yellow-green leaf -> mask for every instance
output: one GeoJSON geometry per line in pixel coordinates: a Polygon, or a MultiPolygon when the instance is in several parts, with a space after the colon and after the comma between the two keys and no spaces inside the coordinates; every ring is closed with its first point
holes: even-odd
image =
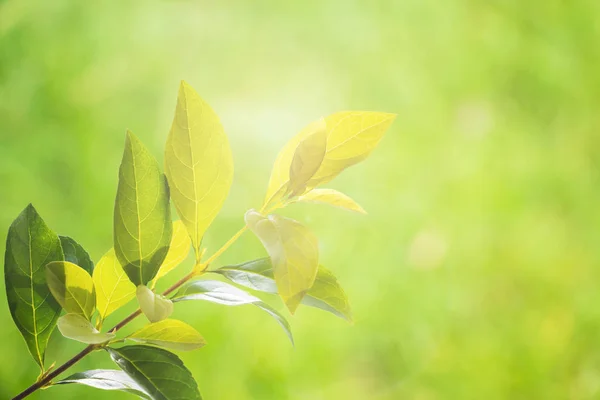
{"type": "Polygon", "coordinates": [[[113,312],[129,302],[135,297],[136,287],[131,283],[117,259],[114,250],[112,249],[102,257],[94,269],[92,277],[96,291],[96,306],[99,312],[100,317],[104,319],[113,312]]]}
{"type": "Polygon", "coordinates": [[[161,266],[155,278],[155,282],[159,279],[167,274],[177,267],[182,262],[187,258],[190,250],[191,241],[185,226],[181,220],[173,222],[173,233],[171,242],[168,253],[161,266]]]}
{"type": "Polygon", "coordinates": [[[139,285],[136,290],[136,294],[141,310],[150,322],[158,322],[167,319],[173,312],[173,302],[161,295],[155,293],[150,289],[143,285],[139,285]]]}
{"type": "Polygon", "coordinates": [[[87,271],[75,264],[65,261],[55,261],[46,265],[46,280],[49,288],[52,294],[57,301],[66,312],[81,315],[90,320],[95,308],[96,298],[92,278],[87,271]]]}
{"type": "Polygon", "coordinates": [[[308,183],[308,187],[314,187],[329,182],[345,169],[365,159],[377,145],[395,118],[395,114],[376,112],[348,111],[334,114],[326,117],[327,131],[327,148],[326,153],[319,169],[308,183]]]}
{"type": "Polygon", "coordinates": [[[326,129],[326,124],[324,119],[320,119],[308,125],[298,134],[289,141],[280,152],[277,157],[273,167],[264,203],[264,208],[277,202],[283,198],[288,191],[289,187],[291,165],[297,150],[300,144],[305,139],[314,135],[318,138],[318,133],[326,129]]]}
{"type": "Polygon", "coordinates": [[[297,147],[290,167],[289,176],[289,187],[288,191],[292,197],[304,192],[308,181],[312,178],[319,168],[325,155],[327,140],[327,133],[323,122],[317,131],[302,140],[297,147]]]}
{"type": "Polygon", "coordinates": [[[299,197],[297,201],[304,202],[320,203],[329,204],[341,208],[360,213],[366,214],[366,211],[350,197],[340,192],[333,189],[314,189],[299,197]]]}
{"type": "Polygon", "coordinates": [[[165,169],[171,190],[172,200],[179,215],[188,230],[198,261],[200,245],[203,235],[218,213],[229,192],[233,177],[233,161],[227,137],[217,115],[207,103],[185,82],[181,82],[174,120],[167,140],[165,154],[165,169]]]}
{"type": "Polygon", "coordinates": [[[78,314],[67,314],[59,318],[58,323],[58,329],[64,337],[88,344],[98,344],[107,342],[115,337],[115,333],[103,333],[94,328],[90,321],[78,314]]]}
{"type": "Polygon", "coordinates": [[[114,248],[117,257],[130,280],[136,285],[145,284],[154,278],[167,254],[172,234],[172,225],[169,201],[169,191],[164,175],[160,172],[158,164],[155,159],[136,136],[128,132],[122,161],[119,173],[119,180],[114,215],[114,248]]]}
{"type": "Polygon", "coordinates": [[[279,295],[283,300],[290,311],[294,313],[306,293],[313,285],[318,269],[318,260],[319,256],[317,239],[309,230],[297,221],[276,215],[271,215],[267,218],[253,210],[249,210],[245,216],[246,224],[261,241],[271,259],[279,295]]]}
{"type": "Polygon", "coordinates": [[[181,321],[172,319],[167,319],[162,321],[150,324],[145,326],[127,338],[131,340],[142,343],[150,344],[170,349],[182,351],[190,351],[203,347],[206,343],[203,337],[191,326],[181,321]]]}

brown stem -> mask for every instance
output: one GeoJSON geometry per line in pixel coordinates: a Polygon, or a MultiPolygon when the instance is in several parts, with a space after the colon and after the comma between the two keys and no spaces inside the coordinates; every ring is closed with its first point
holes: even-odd
{"type": "MultiPolygon", "coordinates": [[[[27,397],[36,391],[49,384],[56,377],[74,365],[94,350],[102,348],[102,345],[89,345],[80,352],[40,380],[33,384],[11,400],[20,400],[27,397]]],[[[123,320],[113,327],[110,331],[114,333],[122,328],[141,314],[141,310],[138,309],[123,320]]],[[[192,272],[184,277],[169,288],[162,294],[165,296],[173,292],[189,280],[198,274],[192,272]]]]}

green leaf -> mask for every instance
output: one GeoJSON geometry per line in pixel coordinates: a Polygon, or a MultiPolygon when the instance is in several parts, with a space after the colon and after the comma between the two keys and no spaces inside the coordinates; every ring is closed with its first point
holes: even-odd
{"type": "Polygon", "coordinates": [[[173,270],[182,262],[187,258],[190,250],[191,240],[182,221],[178,220],[173,222],[173,234],[168,253],[161,266],[155,278],[155,282],[173,270]]]}
{"type": "Polygon", "coordinates": [[[203,337],[191,326],[181,321],[172,319],[167,319],[159,322],[148,324],[128,337],[131,340],[142,343],[150,344],[174,350],[189,351],[203,347],[206,343],[203,337]]]}
{"type": "Polygon", "coordinates": [[[216,113],[195,91],[190,85],[182,81],[179,91],[175,115],[165,149],[165,170],[172,192],[172,200],[179,215],[188,230],[196,255],[197,262],[199,262],[200,244],[204,234],[220,210],[229,192],[233,177],[233,160],[227,137],[216,113]]]}
{"type": "Polygon", "coordinates": [[[364,214],[366,214],[366,211],[350,197],[338,191],[331,189],[314,189],[299,197],[297,201],[301,202],[329,204],[340,208],[364,214]]]}
{"type": "Polygon", "coordinates": [[[91,275],[94,269],[94,264],[89,255],[83,247],[73,239],[69,237],[65,236],[59,236],[64,255],[64,260],[71,262],[79,266],[85,270],[91,275]]]}
{"type": "Polygon", "coordinates": [[[89,344],[99,344],[104,343],[114,338],[116,334],[110,333],[104,333],[100,332],[83,316],[76,314],[67,314],[59,318],[58,323],[58,329],[64,337],[84,343],[89,344]]]}
{"type": "Polygon", "coordinates": [[[74,384],[78,384],[109,391],[116,390],[125,392],[136,395],[141,398],[147,400],[153,400],[140,385],[139,385],[124,372],[119,370],[105,370],[97,369],[76,373],[62,380],[55,383],[55,385],[74,384]]]}
{"type": "Polygon", "coordinates": [[[160,173],[158,163],[136,136],[128,132],[125,145],[125,149],[119,173],[119,182],[115,204],[114,219],[114,248],[117,257],[131,281],[137,286],[141,284],[145,285],[154,278],[167,254],[172,234],[172,226],[169,202],[169,190],[164,176],[160,173]]]}
{"type": "Polygon", "coordinates": [[[112,358],[123,371],[129,375],[153,400],[201,400],[200,393],[191,373],[176,355],[165,350],[145,345],[124,346],[118,349],[106,348],[112,358]]]}
{"type": "Polygon", "coordinates": [[[220,281],[206,280],[197,280],[184,285],[177,293],[172,301],[177,302],[191,300],[202,300],[228,306],[236,306],[248,304],[253,304],[266,312],[276,319],[281,326],[292,343],[294,343],[290,325],[282,315],[270,306],[257,297],[253,296],[242,290],[229,284],[220,281]]]}
{"type": "Polygon", "coordinates": [[[273,266],[275,281],[277,285],[279,294],[290,311],[293,314],[308,290],[312,287],[317,273],[319,255],[317,238],[305,227],[297,221],[276,215],[271,215],[267,218],[253,210],[249,210],[245,216],[246,223],[250,229],[260,240],[270,256],[273,266]]]}
{"type": "Polygon", "coordinates": [[[52,296],[46,283],[45,266],[50,262],[63,260],[63,254],[58,236],[46,225],[33,206],[29,204],[21,213],[10,226],[7,237],[5,257],[5,280],[8,304],[13,320],[27,344],[29,350],[35,360],[43,370],[45,350],[50,336],[55,327],[61,310],[60,306],[52,296]]]}
{"type": "Polygon", "coordinates": [[[81,315],[90,320],[95,310],[95,306],[96,298],[92,278],[86,270],[70,262],[64,261],[55,261],[46,265],[46,277],[48,286],[52,294],[57,301],[67,313],[72,313],[81,315]]]}
{"type": "MultiPolygon", "coordinates": [[[[332,313],[337,316],[346,320],[352,323],[352,314],[349,302],[346,294],[335,276],[328,270],[320,265],[318,271],[314,284],[303,299],[302,304],[324,310],[332,313]]],[[[264,258],[237,265],[228,266],[212,271],[220,274],[234,282],[243,286],[256,290],[273,294],[277,293],[277,289],[273,276],[273,272],[271,262],[269,258],[264,258]]]]}
{"type": "Polygon", "coordinates": [[[99,312],[102,321],[113,312],[129,302],[135,297],[136,289],[135,285],[131,283],[117,259],[114,250],[112,249],[102,257],[95,267],[92,278],[96,291],[96,306],[99,312]]]}
{"type": "Polygon", "coordinates": [[[154,293],[152,290],[145,286],[141,285],[136,288],[136,294],[141,310],[150,322],[159,322],[169,317],[173,311],[173,305],[172,301],[159,294],[154,293]]]}

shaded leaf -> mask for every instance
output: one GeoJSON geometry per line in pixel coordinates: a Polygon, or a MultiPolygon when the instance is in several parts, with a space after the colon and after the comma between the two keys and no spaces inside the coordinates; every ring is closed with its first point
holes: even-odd
{"type": "Polygon", "coordinates": [[[187,258],[190,250],[191,241],[186,229],[182,221],[178,220],[173,222],[173,233],[168,253],[161,266],[155,278],[155,282],[173,270],[182,262],[187,258]]]}
{"type": "Polygon", "coordinates": [[[169,190],[164,176],[160,173],[158,163],[136,136],[128,131],[122,161],[119,172],[119,182],[115,204],[114,217],[114,247],[117,258],[130,279],[135,285],[146,284],[155,277],[161,265],[167,254],[172,234],[172,226],[169,202],[169,190]]]}
{"type": "Polygon", "coordinates": [[[206,343],[203,337],[191,326],[181,321],[172,319],[168,319],[158,322],[149,324],[140,329],[127,338],[137,342],[155,345],[173,350],[188,351],[194,350],[203,347],[206,343]]]}
{"type": "Polygon", "coordinates": [[[324,122],[321,127],[315,132],[301,141],[295,151],[290,167],[289,190],[290,196],[295,196],[304,192],[308,182],[318,170],[324,158],[327,144],[327,132],[324,122]]]}
{"type": "Polygon", "coordinates": [[[253,304],[270,314],[281,325],[293,345],[293,338],[290,325],[284,317],[278,312],[260,299],[238,288],[226,283],[220,281],[206,280],[197,280],[187,284],[180,289],[175,296],[173,302],[192,300],[202,300],[228,306],[236,306],[248,304],[253,304]]]}
{"type": "Polygon", "coordinates": [[[50,336],[56,325],[61,309],[59,305],[51,294],[46,282],[45,265],[53,261],[63,261],[63,254],[58,236],[48,227],[30,203],[21,213],[10,226],[7,237],[4,268],[7,299],[12,318],[27,344],[29,350],[35,360],[43,370],[45,350],[50,336]]]}
{"type": "Polygon", "coordinates": [[[314,189],[299,197],[297,201],[304,202],[320,203],[329,204],[341,208],[359,213],[366,214],[366,211],[350,197],[338,191],[331,189],[314,189]]]}
{"type": "Polygon", "coordinates": [[[106,348],[113,360],[154,400],[200,400],[201,398],[197,385],[190,372],[176,355],[165,350],[145,345],[124,346],[118,349],[106,348]]]}
{"type": "Polygon", "coordinates": [[[271,215],[267,218],[253,210],[249,210],[245,216],[246,224],[260,240],[270,256],[273,267],[274,275],[279,294],[290,311],[294,313],[308,289],[312,287],[317,273],[319,256],[317,239],[309,230],[297,221],[276,215],[271,215]]]}
{"type": "Polygon", "coordinates": [[[62,380],[55,383],[55,385],[72,384],[78,384],[109,391],[116,390],[125,392],[136,395],[141,398],[147,400],[153,400],[140,385],[139,385],[124,372],[119,370],[108,370],[97,369],[76,373],[62,380]]]}
{"type": "MultiPolygon", "coordinates": [[[[335,276],[328,270],[322,266],[319,266],[317,276],[313,285],[302,300],[302,304],[309,306],[318,308],[332,313],[351,322],[352,320],[352,314],[349,302],[346,294],[335,276]]],[[[226,266],[214,271],[224,276],[233,282],[252,289],[264,292],[276,294],[277,289],[273,276],[273,272],[271,262],[269,258],[263,258],[236,265],[226,266]]]]}
{"type": "Polygon", "coordinates": [[[83,316],[76,314],[67,314],[59,318],[58,323],[58,329],[64,337],[84,343],[89,344],[99,344],[104,343],[114,338],[116,334],[110,333],[104,333],[100,332],[83,316]]]}
{"type": "Polygon", "coordinates": [[[145,286],[141,285],[136,288],[136,294],[141,310],[150,322],[157,322],[167,318],[173,313],[173,305],[172,301],[159,294],[154,293],[152,290],[145,286]]]}
{"type": "Polygon", "coordinates": [[[69,237],[65,236],[59,236],[64,255],[64,260],[70,262],[79,266],[85,270],[91,275],[94,268],[94,264],[86,250],[78,243],[73,239],[69,237]]]}
{"type": "Polygon", "coordinates": [[[136,289],[135,285],[130,281],[117,259],[113,249],[112,249],[102,257],[95,267],[92,277],[96,292],[96,306],[101,318],[104,319],[113,312],[129,302],[135,297],[136,289]]]}
{"type": "Polygon", "coordinates": [[[273,167],[264,203],[264,210],[269,205],[275,204],[283,198],[289,191],[290,169],[297,149],[302,141],[310,136],[314,135],[326,128],[324,119],[321,119],[308,125],[297,135],[290,140],[279,153],[273,167]]]}
{"type": "Polygon", "coordinates": [[[194,90],[190,85],[182,81],[179,91],[175,115],[165,149],[165,169],[171,188],[173,202],[178,213],[189,232],[198,262],[200,244],[204,234],[218,213],[229,192],[233,176],[233,161],[228,141],[218,117],[212,109],[194,90]]]}
{"type": "Polygon", "coordinates": [[[72,313],[81,315],[90,320],[95,310],[95,306],[96,298],[92,278],[86,270],[70,262],[64,261],[55,261],[46,265],[46,277],[48,286],[52,294],[57,301],[67,313],[72,313]]]}

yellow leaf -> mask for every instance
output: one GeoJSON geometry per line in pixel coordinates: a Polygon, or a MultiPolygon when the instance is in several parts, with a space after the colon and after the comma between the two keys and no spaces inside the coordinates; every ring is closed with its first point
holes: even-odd
{"type": "Polygon", "coordinates": [[[185,226],[182,221],[178,220],[173,222],[173,234],[168,253],[160,268],[154,281],[154,283],[159,279],[167,274],[177,267],[182,262],[186,259],[189,253],[191,241],[185,226]]]}
{"type": "Polygon", "coordinates": [[[91,277],[87,271],[73,263],[65,261],[55,261],[46,265],[46,276],[47,284],[53,296],[66,312],[83,316],[89,321],[95,309],[95,300],[94,285],[91,277]]]}
{"type": "Polygon", "coordinates": [[[127,338],[137,342],[146,343],[170,349],[184,351],[190,351],[203,347],[206,343],[203,337],[191,326],[181,321],[172,319],[167,319],[159,322],[148,324],[127,338]]]}
{"type": "Polygon", "coordinates": [[[395,114],[375,112],[357,112],[349,111],[332,114],[326,118],[327,130],[327,148],[325,156],[319,169],[309,182],[308,187],[314,187],[329,182],[345,169],[365,159],[377,145],[395,118],[395,114]]]}
{"type": "Polygon", "coordinates": [[[289,187],[288,191],[292,197],[304,192],[308,181],[312,178],[319,168],[325,155],[327,140],[327,133],[324,124],[319,124],[322,125],[316,132],[305,138],[300,142],[294,154],[290,168],[289,177],[289,187]]]}
{"type": "MultiPolygon", "coordinates": [[[[336,113],[310,124],[288,142],[280,152],[274,164],[269,183],[263,209],[264,210],[282,200],[289,191],[290,170],[294,156],[298,147],[304,140],[325,127],[327,137],[326,151],[318,169],[306,184],[307,190],[328,182],[345,169],[365,159],[377,145],[387,129],[395,119],[395,114],[375,112],[349,111],[336,113]]],[[[303,194],[298,189],[295,194],[303,194]]]]}
{"type": "Polygon", "coordinates": [[[364,214],[366,214],[366,211],[350,197],[338,191],[331,189],[314,189],[299,197],[297,201],[303,202],[326,203],[337,207],[364,214]]]}
{"type": "Polygon", "coordinates": [[[92,278],[96,289],[96,295],[97,307],[101,319],[105,319],[109,315],[116,310],[126,304],[135,297],[136,287],[131,283],[116,257],[114,250],[112,249],[102,257],[95,267],[92,278]]]}
{"type": "Polygon", "coordinates": [[[159,294],[155,294],[151,289],[143,285],[139,285],[136,290],[136,294],[141,310],[150,322],[158,322],[167,318],[173,313],[173,305],[172,301],[159,294]]]}
{"type": "Polygon", "coordinates": [[[283,198],[288,191],[290,176],[290,170],[294,156],[299,145],[303,140],[320,132],[326,129],[326,124],[324,119],[320,119],[308,125],[297,135],[290,140],[279,153],[274,164],[271,175],[264,203],[264,210],[269,204],[274,204],[279,200],[283,198]]]}
{"type": "Polygon", "coordinates": [[[246,224],[260,240],[270,256],[273,267],[274,275],[279,295],[293,314],[306,293],[313,285],[318,269],[318,261],[319,255],[317,238],[305,227],[297,221],[272,214],[268,218],[263,216],[254,210],[249,210],[245,216],[246,224]]]}
{"type": "Polygon", "coordinates": [[[179,215],[188,230],[198,261],[200,244],[203,235],[218,213],[229,192],[233,176],[233,162],[228,140],[218,117],[212,109],[185,81],[180,86],[175,116],[166,145],[165,156],[165,170],[170,186],[172,200],[179,215]]]}

